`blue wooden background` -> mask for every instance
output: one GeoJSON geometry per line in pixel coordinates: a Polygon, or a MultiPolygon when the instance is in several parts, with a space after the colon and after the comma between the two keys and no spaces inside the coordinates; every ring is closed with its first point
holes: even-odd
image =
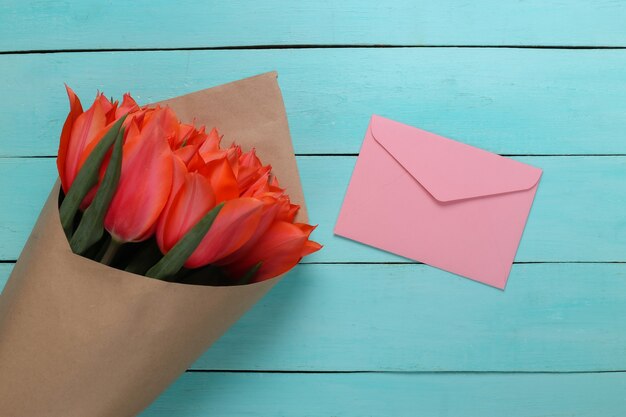
{"type": "Polygon", "coordinates": [[[315,237],[327,247],[301,264],[145,412],[141,417],[268,416],[589,416],[626,416],[626,63],[626,3],[614,0],[524,1],[477,0],[313,1],[91,1],[1,0],[0,13],[0,287],[8,276],[55,177],[54,154],[67,107],[63,81],[69,84],[83,97],[92,97],[97,89],[115,97],[130,89],[141,102],[151,102],[270,70],[278,70],[312,221],[320,225],[315,237]],[[501,291],[333,236],[332,230],[369,117],[373,112],[543,167],[544,174],[507,289],[501,291]]]}

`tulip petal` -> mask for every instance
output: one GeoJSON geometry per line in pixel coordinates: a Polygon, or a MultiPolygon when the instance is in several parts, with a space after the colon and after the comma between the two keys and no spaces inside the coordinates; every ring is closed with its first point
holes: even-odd
{"type": "Polygon", "coordinates": [[[181,269],[185,261],[198,246],[201,241],[206,235],[211,228],[217,216],[223,207],[223,203],[216,206],[202,217],[200,221],[160,260],[144,274],[149,277],[166,280],[172,279],[181,269]]]}
{"type": "Polygon", "coordinates": [[[258,241],[273,223],[280,208],[278,202],[274,199],[269,198],[263,200],[263,209],[261,214],[261,218],[253,234],[248,241],[237,250],[215,263],[221,265],[226,265],[234,263],[243,258],[254,248],[258,241]]]}
{"type": "Polygon", "coordinates": [[[83,168],[78,173],[75,181],[69,189],[63,200],[59,209],[60,218],[62,226],[68,238],[72,236],[72,227],[75,216],[80,204],[84,199],[86,194],[97,184],[101,167],[104,159],[109,149],[115,140],[124,121],[124,118],[120,118],[104,136],[87,159],[83,168]]]}
{"type": "Polygon", "coordinates": [[[322,245],[318,243],[313,241],[307,240],[303,249],[302,254],[301,252],[302,257],[307,256],[313,253],[318,251],[323,247],[322,245]]]}
{"type": "Polygon", "coordinates": [[[118,188],[105,218],[105,227],[116,240],[123,242],[135,242],[147,239],[154,230],[156,223],[168,199],[171,189],[173,172],[172,153],[164,136],[162,125],[164,118],[163,111],[149,119],[139,135],[133,138],[128,137],[124,146],[122,170],[118,188]]]}
{"type": "Polygon", "coordinates": [[[129,93],[125,93],[123,96],[122,104],[118,107],[115,113],[115,118],[117,119],[124,115],[135,111],[139,109],[138,105],[129,93]]]}
{"type": "Polygon", "coordinates": [[[257,197],[261,195],[270,191],[269,181],[269,177],[270,173],[269,171],[265,172],[253,183],[242,193],[242,197],[257,197]]]}
{"type": "Polygon", "coordinates": [[[75,232],[70,240],[70,245],[74,253],[79,254],[83,254],[94,244],[101,239],[104,233],[103,224],[105,215],[116,190],[121,171],[124,128],[122,127],[117,133],[110,161],[106,170],[104,176],[93,201],[85,211],[75,232]]]}
{"type": "Polygon", "coordinates": [[[163,137],[169,141],[171,149],[176,149],[180,147],[181,143],[178,143],[179,134],[180,128],[180,123],[175,113],[168,107],[159,110],[159,123],[163,133],[163,137]]]}
{"type": "Polygon", "coordinates": [[[172,159],[173,165],[172,183],[168,200],[157,222],[156,235],[157,241],[163,242],[165,239],[166,218],[177,194],[185,182],[185,180],[187,173],[187,169],[185,165],[178,157],[174,156],[172,159]]]}
{"type": "Polygon", "coordinates": [[[108,122],[115,120],[115,111],[117,107],[117,102],[113,103],[102,93],[98,93],[96,99],[99,103],[99,104],[106,116],[108,122]]]}
{"type": "Polygon", "coordinates": [[[255,265],[262,263],[253,281],[257,282],[276,277],[292,269],[303,257],[320,249],[321,245],[308,240],[308,236],[315,227],[304,224],[294,224],[282,221],[276,221],[271,226],[256,243],[252,249],[242,258],[226,267],[234,275],[241,275],[255,265]]]}
{"type": "Polygon", "coordinates": [[[238,162],[239,164],[237,178],[239,185],[240,193],[245,193],[258,179],[271,171],[271,165],[263,166],[260,160],[256,155],[255,149],[253,148],[248,152],[241,155],[238,162]]]}
{"type": "Polygon", "coordinates": [[[208,139],[208,135],[205,131],[205,126],[201,126],[201,127],[197,129],[195,127],[192,131],[191,134],[187,140],[187,144],[192,144],[198,148],[208,139]]]}
{"type": "Polygon", "coordinates": [[[156,235],[159,247],[163,253],[167,253],[206,213],[214,207],[215,203],[215,198],[209,180],[197,173],[186,173],[184,182],[169,205],[164,211],[158,223],[156,235]]]}
{"type": "Polygon", "coordinates": [[[320,250],[323,247],[319,243],[309,240],[308,239],[310,235],[317,227],[317,225],[313,226],[305,223],[294,223],[294,225],[300,229],[304,233],[307,238],[301,254],[302,257],[309,255],[320,250]]]}
{"type": "Polygon", "coordinates": [[[220,144],[221,138],[219,135],[217,129],[213,128],[208,135],[200,147],[199,152],[203,159],[207,160],[208,156],[213,153],[220,151],[220,144]]]}
{"type": "Polygon", "coordinates": [[[66,175],[66,163],[67,155],[70,143],[70,139],[73,126],[76,120],[83,112],[81,102],[72,89],[66,85],[66,90],[70,104],[70,110],[62,129],[57,159],[57,167],[63,190],[66,194],[69,189],[70,183],[66,175]]]}
{"type": "MultiPolygon", "coordinates": [[[[178,129],[178,137],[175,143],[179,145],[176,147],[184,147],[190,144],[190,139],[196,130],[193,125],[183,124],[181,123],[178,129]]],[[[175,149],[177,148],[172,148],[175,149]]]]}
{"type": "Polygon", "coordinates": [[[209,179],[216,197],[216,201],[218,202],[235,199],[235,198],[239,197],[239,190],[237,180],[226,156],[223,157],[223,158],[211,161],[199,169],[199,172],[209,179]]]}
{"type": "Polygon", "coordinates": [[[263,203],[257,199],[249,198],[239,198],[227,201],[217,217],[213,225],[198,247],[185,263],[187,268],[195,268],[213,263],[229,255],[241,247],[252,236],[260,221],[263,203]]]}
{"type": "Polygon", "coordinates": [[[278,276],[294,267],[302,257],[302,250],[307,240],[306,236],[299,227],[287,222],[278,221],[274,223],[256,243],[254,247],[245,258],[231,267],[231,270],[240,274],[260,262],[262,263],[255,278],[255,281],[260,281],[278,276]]]}
{"type": "Polygon", "coordinates": [[[289,198],[286,196],[281,199],[281,203],[279,212],[277,213],[276,220],[280,220],[285,221],[292,223],[300,208],[300,206],[295,204],[290,203],[289,198]]]}
{"type": "Polygon", "coordinates": [[[177,155],[185,164],[189,164],[192,159],[197,155],[197,150],[195,146],[191,145],[188,145],[174,150],[175,155],[177,155]]]}
{"type": "Polygon", "coordinates": [[[88,110],[77,117],[72,127],[70,138],[65,157],[65,174],[66,186],[69,188],[74,180],[80,167],[79,163],[83,158],[85,148],[95,139],[101,139],[104,134],[107,130],[105,128],[107,124],[105,111],[98,97],[93,104],[88,110]]]}

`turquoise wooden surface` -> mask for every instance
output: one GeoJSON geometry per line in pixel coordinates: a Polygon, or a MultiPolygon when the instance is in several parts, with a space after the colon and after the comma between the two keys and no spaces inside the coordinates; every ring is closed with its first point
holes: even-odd
{"type": "Polygon", "coordinates": [[[460,0],[445,0],[434,2],[422,0],[368,1],[348,0],[338,1],[301,0],[296,2],[239,0],[222,2],[195,0],[156,3],[148,0],[121,3],[92,0],[76,2],[63,2],[47,0],[4,0],[0,8],[0,51],[96,48],[170,48],[255,45],[316,44],[487,45],[624,45],[626,38],[624,31],[625,3],[614,0],[586,1],[582,0],[554,1],[531,0],[512,2],[489,0],[468,1],[460,0]]]}
{"type": "MultiPolygon", "coordinates": [[[[544,172],[516,259],[520,262],[626,262],[626,223],[624,219],[624,204],[626,200],[626,156],[581,156],[571,157],[551,156],[516,157],[514,158],[542,168],[544,172]]],[[[305,262],[407,262],[406,259],[333,235],[334,225],[356,158],[355,156],[297,156],[312,223],[319,224],[315,237],[326,244],[325,249],[307,258],[305,262]]],[[[55,160],[51,158],[0,158],[0,204],[3,222],[0,226],[3,238],[0,242],[0,259],[16,259],[55,179],[55,160]]]]}
{"type": "MultiPolygon", "coordinates": [[[[515,265],[505,293],[424,265],[361,265],[311,264],[301,265],[281,283],[191,367],[195,370],[317,371],[476,372],[580,372],[626,370],[626,332],[622,331],[626,317],[626,270],[618,264],[521,264],[515,265]]],[[[12,265],[0,265],[0,287],[9,273],[12,265]]]]}
{"type": "Polygon", "coordinates": [[[445,0],[441,1],[245,2],[66,2],[6,0],[0,3],[0,189],[0,288],[4,284],[54,179],[54,153],[67,106],[62,84],[67,81],[85,99],[99,89],[112,96],[130,89],[141,102],[151,102],[268,70],[278,69],[312,221],[320,224],[315,236],[327,247],[298,267],[183,375],[142,417],[269,416],[623,416],[626,412],[626,254],[626,83],[626,4],[617,1],[515,2],[445,0]],[[377,113],[539,166],[545,173],[505,292],[333,236],[332,228],[371,113],[377,113]],[[426,46],[405,48],[332,48],[332,46],[382,45],[426,46]],[[287,45],[313,45],[314,49],[283,49],[287,45]],[[437,45],[458,45],[472,48],[442,48],[437,45]],[[272,46],[249,50],[250,45],[272,46]],[[504,45],[532,48],[498,48],[504,45]]]}
{"type": "Polygon", "coordinates": [[[626,389],[626,374],[605,373],[596,376],[565,374],[417,374],[413,373],[363,374],[200,374],[194,373],[185,375],[141,417],[171,417],[174,409],[177,417],[233,416],[307,417],[311,416],[372,417],[413,417],[417,416],[468,417],[501,416],[514,417],[543,416],[558,417],[583,416],[623,417],[626,403],[623,393],[626,389]]]}
{"type": "Polygon", "coordinates": [[[377,113],[499,153],[510,154],[626,154],[626,108],[624,74],[626,55],[623,50],[581,50],[404,48],[294,50],[126,52],[6,55],[1,57],[0,73],[5,82],[0,93],[8,102],[0,108],[0,122],[6,133],[0,140],[0,156],[55,155],[57,147],[57,131],[66,116],[67,98],[62,84],[67,81],[85,101],[94,96],[97,89],[115,97],[130,89],[143,102],[151,102],[271,70],[278,70],[297,153],[357,153],[371,113],[377,113]],[[30,126],[28,137],[23,137],[24,125],[30,126]]]}

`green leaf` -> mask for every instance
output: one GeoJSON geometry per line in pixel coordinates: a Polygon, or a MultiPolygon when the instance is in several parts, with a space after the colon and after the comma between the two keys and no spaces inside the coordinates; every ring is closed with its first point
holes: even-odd
{"type": "Polygon", "coordinates": [[[100,240],[90,247],[82,256],[97,261],[103,256],[104,252],[108,246],[111,239],[111,236],[107,233],[105,233],[100,240]]]}
{"type": "Polygon", "coordinates": [[[61,223],[67,237],[71,239],[73,221],[79,208],[81,203],[89,191],[97,184],[99,171],[101,165],[109,149],[114,142],[127,115],[124,115],[111,127],[92,151],[79,171],[61,205],[59,210],[60,214],[61,223]]]}
{"type": "Polygon", "coordinates": [[[70,245],[74,253],[83,255],[94,243],[100,240],[104,233],[104,219],[112,199],[116,192],[121,172],[124,129],[123,126],[118,132],[113,148],[113,152],[103,178],[93,201],[84,213],[78,227],[70,240],[70,245]]]}
{"type": "Polygon", "coordinates": [[[232,280],[224,273],[220,267],[213,265],[207,265],[207,266],[189,270],[187,270],[187,274],[179,278],[177,277],[181,274],[177,274],[176,278],[176,282],[193,285],[216,286],[221,286],[232,285],[232,280]]]}
{"type": "Polygon", "coordinates": [[[152,238],[144,242],[141,242],[139,248],[134,248],[125,268],[125,271],[141,275],[145,274],[147,270],[157,263],[163,256],[159,248],[155,239],[152,238]]]}
{"type": "Polygon", "coordinates": [[[186,234],[161,260],[146,272],[146,276],[163,280],[167,280],[173,277],[183,266],[186,261],[196,249],[209,230],[215,219],[225,203],[222,202],[210,211],[190,230],[186,234]]]}
{"type": "Polygon", "coordinates": [[[236,285],[242,285],[249,284],[252,280],[258,271],[262,264],[262,262],[258,262],[258,263],[249,269],[236,283],[236,285]]]}

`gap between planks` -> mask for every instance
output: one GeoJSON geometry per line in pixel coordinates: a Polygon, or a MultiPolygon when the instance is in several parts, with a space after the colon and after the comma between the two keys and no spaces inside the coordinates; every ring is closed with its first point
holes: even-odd
{"type": "Polygon", "coordinates": [[[281,45],[213,46],[193,47],[139,48],[96,48],[43,49],[0,51],[0,55],[17,54],[47,54],[70,53],[113,52],[138,52],[171,51],[248,50],[305,49],[352,49],[375,48],[428,48],[483,49],[552,49],[575,50],[592,50],[596,49],[605,50],[619,50],[626,49],[626,46],[602,46],[580,45],[576,46],[554,45],[457,45],[450,44],[432,45],[407,45],[385,44],[285,44],[281,45]]]}
{"type": "Polygon", "coordinates": [[[437,375],[456,375],[460,374],[483,375],[494,375],[537,374],[553,375],[554,374],[595,374],[626,373],[626,370],[602,370],[596,371],[592,370],[586,371],[526,371],[522,370],[518,371],[492,371],[488,370],[482,371],[465,371],[461,370],[457,371],[384,371],[362,370],[352,370],[348,371],[338,370],[325,370],[321,371],[313,370],[255,370],[201,369],[188,369],[184,373],[242,373],[265,374],[394,374],[437,375]]]}

